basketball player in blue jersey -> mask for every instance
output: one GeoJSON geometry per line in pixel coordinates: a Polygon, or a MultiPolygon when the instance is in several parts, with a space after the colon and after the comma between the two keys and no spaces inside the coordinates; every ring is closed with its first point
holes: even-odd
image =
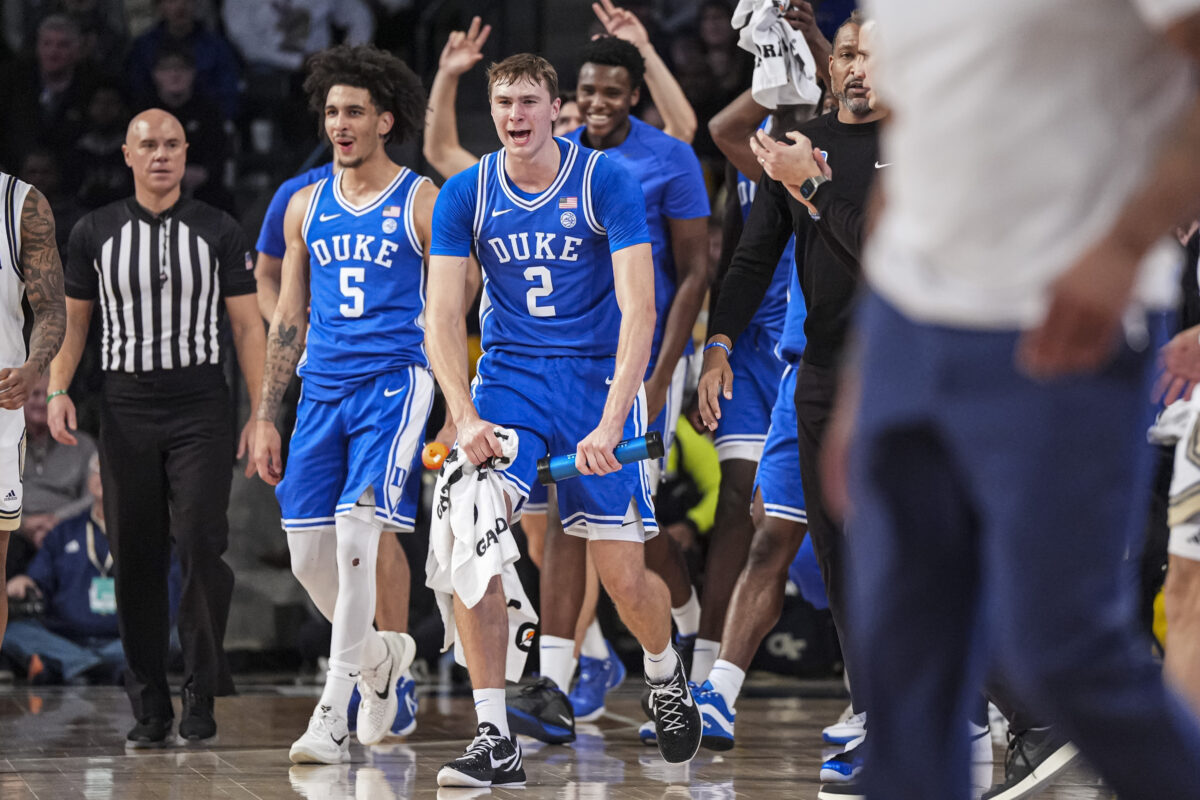
{"type": "MultiPolygon", "coordinates": [[[[671,646],[668,590],[661,579],[644,567],[643,542],[647,531],[656,529],[645,462],[623,467],[612,456],[615,443],[646,430],[645,394],[641,390],[654,330],[654,275],[641,191],[629,173],[604,155],[550,135],[558,109],[556,72],[545,59],[522,53],[492,66],[488,71],[491,112],[503,148],[447,181],[436,205],[430,267],[428,348],[430,359],[457,427],[459,449],[476,465],[503,454],[495,429],[502,427],[515,431],[520,444],[514,462],[498,473],[506,490],[510,517],[518,515],[536,477],[536,461],[546,454],[574,451],[582,477],[559,485],[558,504],[567,533],[586,540],[600,577],[628,628],[641,641],[660,751],[667,762],[688,762],[699,747],[700,723],[681,662],[671,646]],[[481,307],[482,355],[473,388],[468,388],[462,307],[467,259],[474,245],[483,269],[485,297],[481,307]]],[[[443,767],[438,777],[440,785],[483,786],[524,782],[519,749],[510,737],[504,690],[507,639],[506,598],[497,575],[471,609],[455,597],[455,618],[472,682],[479,727],[465,755],[443,767]]]]}
{"type": "Polygon", "coordinates": [[[290,749],[294,763],[340,763],[348,759],[347,705],[357,682],[362,699],[356,730],[360,742],[371,745],[386,736],[397,712],[396,678],[412,661],[416,646],[406,634],[376,633],[371,624],[375,609],[377,548],[381,530],[412,530],[417,496],[410,482],[435,388],[423,347],[425,260],[436,190],[429,181],[392,162],[383,147],[390,138],[405,139],[420,130],[426,101],[418,78],[397,58],[368,46],[339,46],[314,57],[305,84],[312,108],[320,112],[339,168],[337,174],[297,191],[289,203],[284,222],[286,243],[280,292],[271,327],[254,457],[261,477],[277,489],[294,572],[333,629],[326,685],[305,733],[290,749]],[[287,476],[282,476],[279,435],[274,423],[282,393],[304,352],[299,371],[304,387],[290,446],[287,476]]]}
{"type": "MultiPolygon", "coordinates": [[[[651,427],[661,433],[669,450],[680,411],[686,373],[684,355],[692,350],[692,330],[709,281],[707,219],[710,211],[700,163],[688,145],[633,117],[630,112],[639,99],[645,68],[643,57],[632,43],[609,35],[590,42],[585,48],[576,94],[586,124],[566,136],[570,141],[600,150],[637,177],[644,197],[654,265],[656,320],[645,384],[651,427]]],[[[543,596],[559,597],[559,602],[543,609],[540,654],[543,674],[565,689],[574,671],[573,642],[586,579],[584,551],[579,542],[547,528],[542,586],[543,596]]],[[[698,629],[700,609],[682,554],[672,538],[651,536],[646,545],[647,562],[668,584],[680,649],[686,653],[698,629]]],[[[581,719],[591,719],[603,713],[605,692],[618,682],[623,671],[618,660],[599,635],[599,652],[588,650],[585,638],[579,683],[570,699],[581,719]]],[[[539,695],[519,699],[529,712],[552,705],[552,692],[545,686],[539,695]]],[[[652,488],[657,489],[658,469],[651,476],[652,488]]],[[[543,501],[536,491],[531,502],[543,501]]]]}

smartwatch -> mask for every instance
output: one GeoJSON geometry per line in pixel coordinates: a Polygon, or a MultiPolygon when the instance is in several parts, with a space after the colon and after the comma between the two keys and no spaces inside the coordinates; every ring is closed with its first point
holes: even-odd
{"type": "Polygon", "coordinates": [[[806,179],[799,187],[799,193],[804,200],[810,201],[820,186],[831,180],[823,175],[819,175],[806,179]]]}

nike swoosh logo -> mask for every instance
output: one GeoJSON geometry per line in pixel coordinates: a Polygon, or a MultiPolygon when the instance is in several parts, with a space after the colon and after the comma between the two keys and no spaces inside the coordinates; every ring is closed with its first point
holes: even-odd
{"type": "Polygon", "coordinates": [[[325,222],[340,217],[341,215],[339,212],[334,214],[320,214],[319,219],[320,222],[325,222]]]}
{"type": "Polygon", "coordinates": [[[391,665],[389,669],[388,677],[385,691],[381,692],[376,691],[375,693],[381,701],[387,699],[392,688],[392,677],[394,665],[391,665]]]}
{"type": "Polygon", "coordinates": [[[383,393],[385,397],[389,398],[397,395],[403,391],[402,387],[397,389],[391,390],[385,389],[383,393]]]}
{"type": "Polygon", "coordinates": [[[613,377],[609,376],[611,377],[606,377],[605,382],[606,385],[611,385],[613,381],[613,377]]]}
{"type": "Polygon", "coordinates": [[[492,217],[499,216],[508,213],[514,209],[508,208],[509,209],[498,210],[494,210],[490,213],[492,217]]]}
{"type": "Polygon", "coordinates": [[[875,163],[875,168],[877,169],[881,169],[892,165],[892,163],[888,163],[882,164],[877,161],[875,163]]]}
{"type": "Polygon", "coordinates": [[[560,719],[565,725],[569,727],[572,725],[572,721],[563,715],[558,715],[558,719],[560,719]]]}
{"type": "Polygon", "coordinates": [[[334,743],[340,747],[344,743],[348,737],[348,734],[339,739],[335,737],[331,733],[331,738],[334,743]]]}

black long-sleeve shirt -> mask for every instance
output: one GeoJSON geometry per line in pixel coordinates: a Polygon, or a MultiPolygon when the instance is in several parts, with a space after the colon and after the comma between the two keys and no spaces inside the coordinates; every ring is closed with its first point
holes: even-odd
{"type": "Polygon", "coordinates": [[[827,368],[837,363],[847,335],[853,299],[859,284],[863,218],[869,192],[879,167],[878,123],[848,124],[837,121],[835,111],[806,123],[798,129],[825,153],[834,178],[818,190],[814,203],[823,216],[820,221],[812,220],[806,207],[791,196],[783,185],[764,174],[720,293],[709,327],[709,335],[722,334],[735,341],[753,317],[771,281],[771,277],[790,235],[796,234],[796,266],[807,309],[805,362],[827,368]]]}

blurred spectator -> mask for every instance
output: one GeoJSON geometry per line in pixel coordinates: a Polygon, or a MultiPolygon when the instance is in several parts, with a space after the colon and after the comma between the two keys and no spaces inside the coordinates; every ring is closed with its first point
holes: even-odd
{"type": "Polygon", "coordinates": [[[752,56],[738,47],[737,34],[731,26],[733,6],[724,0],[708,0],[702,6],[699,17],[699,36],[704,46],[706,59],[711,73],[716,79],[715,85],[724,98],[719,105],[723,107],[735,97],[749,84],[753,65],[752,56]]]}
{"type": "MultiPolygon", "coordinates": [[[[150,30],[159,21],[158,0],[123,0],[124,14],[130,36],[136,38],[150,30]]],[[[195,0],[195,9],[198,20],[206,28],[210,30],[217,30],[220,22],[214,0],[195,0]]]]}
{"type": "MultiPolygon", "coordinates": [[[[119,34],[124,30],[124,16],[121,0],[43,0],[2,0],[3,36],[9,48],[15,53],[24,52],[34,40],[40,22],[46,17],[60,12],[74,17],[83,13],[86,7],[95,6],[100,13],[102,22],[119,34]]],[[[81,23],[82,30],[90,30],[90,24],[81,23]]]]}
{"type": "Polygon", "coordinates": [[[219,105],[221,114],[227,119],[236,119],[239,102],[239,68],[232,47],[222,35],[205,27],[197,15],[197,0],[153,0],[159,21],[154,27],[133,41],[128,62],[131,85],[136,98],[143,100],[153,95],[155,87],[153,72],[158,54],[163,49],[190,50],[194,61],[195,82],[201,90],[219,105]]]}
{"type": "Polygon", "coordinates": [[[120,86],[110,81],[94,87],[87,104],[85,124],[72,153],[73,172],[77,177],[76,197],[79,203],[89,209],[94,209],[128,196],[132,191],[132,180],[121,148],[125,139],[125,129],[130,118],[129,104],[120,86]]]}
{"type": "Polygon", "coordinates": [[[182,185],[183,193],[233,214],[233,196],[224,185],[223,178],[232,156],[231,123],[226,121],[215,103],[207,97],[196,93],[195,88],[198,73],[191,52],[187,47],[165,46],[158,50],[152,74],[155,90],[153,101],[146,107],[158,107],[171,112],[183,125],[188,145],[186,157],[187,163],[182,185]]]}
{"type": "MultiPolygon", "coordinates": [[[[93,452],[87,466],[88,508],[56,526],[41,545],[26,574],[10,577],[6,589],[15,609],[22,606],[19,601],[40,598],[44,605],[41,615],[11,620],[0,652],[26,669],[30,681],[39,684],[73,682],[90,675],[103,683],[116,683],[124,667],[125,659],[119,636],[112,571],[113,562],[105,532],[98,456],[93,452]]],[[[24,609],[37,608],[37,604],[26,602],[24,609]]]]}
{"type": "Polygon", "coordinates": [[[39,189],[49,202],[55,218],[56,238],[61,257],[65,257],[68,238],[71,230],[85,211],[69,192],[65,191],[60,163],[53,153],[46,149],[38,148],[28,152],[21,163],[18,177],[39,189]]]}
{"type": "Polygon", "coordinates": [[[245,64],[245,106],[249,111],[244,120],[251,150],[261,156],[269,156],[269,163],[277,167],[313,142],[313,131],[301,88],[303,63],[308,56],[327,48],[335,42],[335,28],[344,31],[344,42],[351,44],[370,43],[374,34],[374,16],[364,0],[263,0],[257,2],[243,1],[224,3],[222,13],[225,29],[245,64]]]}
{"type": "Polygon", "coordinates": [[[79,26],[82,36],[81,59],[100,65],[119,63],[124,55],[127,37],[120,0],[60,0],[61,11],[75,21],[79,26]]]}
{"type": "Polygon", "coordinates": [[[79,135],[85,115],[85,104],[90,96],[91,80],[86,70],[80,69],[82,42],[79,25],[68,16],[55,14],[44,18],[38,26],[34,59],[22,59],[15,63],[0,82],[0,107],[5,109],[5,122],[0,150],[0,162],[13,172],[25,153],[35,145],[49,149],[57,155],[65,154],[79,135]]]}

